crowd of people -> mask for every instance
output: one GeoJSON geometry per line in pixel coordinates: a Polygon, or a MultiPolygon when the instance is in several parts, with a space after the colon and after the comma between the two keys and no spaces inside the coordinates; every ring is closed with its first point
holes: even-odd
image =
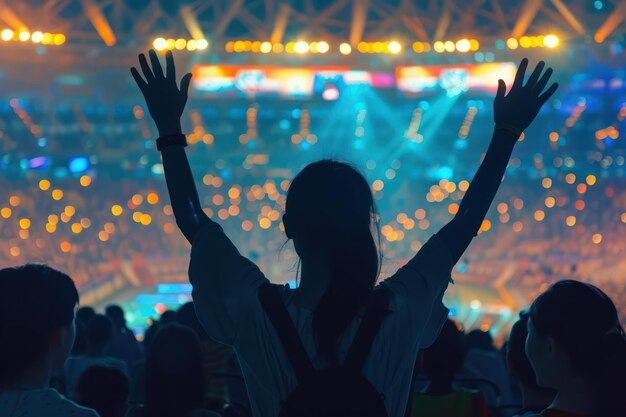
{"type": "MultiPolygon", "coordinates": [[[[0,330],[4,342],[0,348],[0,361],[3,371],[0,381],[0,411],[3,416],[33,415],[103,417],[166,416],[244,417],[253,416],[238,360],[233,350],[210,339],[197,318],[192,301],[174,311],[166,311],[149,328],[143,341],[139,343],[126,325],[123,309],[111,304],[101,314],[87,306],[77,308],[79,300],[75,285],[68,276],[47,266],[31,264],[0,270],[1,310],[4,318],[0,330]]],[[[535,415],[555,404],[586,408],[600,397],[602,409],[595,414],[542,414],[547,416],[576,415],[618,416],[621,409],[618,390],[623,389],[626,351],[621,341],[624,336],[614,304],[599,288],[578,281],[564,280],[554,284],[534,301],[529,310],[522,311],[505,344],[497,350],[489,333],[478,330],[466,331],[461,324],[448,319],[430,347],[421,350],[416,360],[406,416],[526,417],[535,415]],[[557,359],[562,354],[567,360],[557,359]]]]}
{"type": "MultiPolygon", "coordinates": [[[[60,214],[50,213],[66,193],[42,179],[33,192],[51,193],[47,204],[35,205],[31,191],[11,196],[1,216],[15,219],[19,235],[10,242],[9,263],[20,264],[23,244],[44,251],[47,245],[59,245],[54,257],[43,261],[55,265],[69,257],[84,260],[68,267],[69,275],[47,265],[29,263],[0,270],[0,415],[5,416],[164,417],[223,416],[339,417],[468,416],[616,417],[626,414],[620,394],[626,390],[626,338],[615,303],[598,287],[574,278],[596,279],[586,265],[604,253],[616,255],[623,250],[617,237],[624,218],[615,214],[620,196],[612,184],[597,185],[594,174],[577,180],[575,174],[549,171],[541,179],[542,194],[519,198],[515,184],[493,204],[517,142],[559,86],[549,83],[553,71],[541,61],[526,78],[528,60],[524,58],[510,87],[499,79],[493,114],[495,125],[488,148],[470,182],[441,180],[429,187],[424,198],[435,205],[424,210],[407,189],[408,181],[385,188],[385,180],[370,182],[352,165],[327,158],[307,165],[292,180],[268,181],[248,188],[235,184],[227,188],[222,177],[206,173],[202,182],[216,191],[201,202],[187,157],[180,119],[186,105],[191,73],[178,84],[172,53],[167,51],[163,68],[155,51],[139,56],[139,67],[131,70],[159,132],[157,142],[171,205],[159,207],[164,194],[148,187],[113,204],[108,190],[88,176],[80,177],[80,186],[89,190],[89,199],[69,195],[60,214]],[[102,314],[80,304],[78,288],[88,284],[95,258],[103,263],[148,252],[153,256],[182,254],[191,248],[188,273],[194,302],[165,313],[147,331],[141,344],[133,337],[120,306],[110,305],[102,314]],[[480,283],[486,278],[472,269],[474,264],[490,267],[480,256],[521,263],[508,278],[523,287],[536,278],[536,263],[562,257],[550,270],[540,263],[540,274],[555,275],[554,284],[542,287],[516,325],[504,349],[497,351],[489,333],[478,330],[466,331],[450,319],[442,297],[459,272],[480,283]],[[294,242],[288,258],[298,264],[298,288],[271,284],[259,267],[269,252],[279,252],[285,239],[294,242]],[[476,235],[501,235],[514,248],[475,246],[482,254],[465,253],[476,235]],[[378,203],[418,207],[415,213],[398,213],[392,221],[379,224],[378,203]],[[550,250],[550,239],[592,239],[588,250],[550,250]],[[401,268],[382,273],[385,252],[391,257],[409,260],[401,268]],[[519,242],[528,237],[547,242],[541,255],[519,242]],[[548,211],[554,208],[577,210],[563,220],[548,211]],[[407,239],[413,229],[432,235],[427,241],[407,239]],[[232,241],[219,223],[238,226],[232,241]],[[187,243],[168,238],[178,227],[187,243]],[[247,257],[236,248],[238,240],[247,241],[247,257]],[[491,205],[496,206],[497,216],[485,219],[491,205]],[[33,223],[44,221],[44,231],[34,230],[33,223]],[[577,198],[569,191],[563,183],[576,186],[577,198]],[[532,221],[523,207],[533,207],[532,221]],[[98,241],[89,238],[91,230],[97,231],[98,241]],[[457,268],[460,263],[470,264],[468,271],[457,268]],[[106,255],[99,254],[112,241],[106,255]],[[602,197],[617,205],[603,204],[602,197]]],[[[596,278],[616,281],[609,268],[596,278]]],[[[542,162],[535,158],[535,169],[542,170],[542,162]]],[[[386,181],[396,177],[387,170],[386,181]]]]}

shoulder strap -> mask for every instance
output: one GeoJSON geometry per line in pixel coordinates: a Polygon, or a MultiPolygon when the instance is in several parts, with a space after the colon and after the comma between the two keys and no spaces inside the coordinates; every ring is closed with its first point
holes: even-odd
{"type": "Polygon", "coordinates": [[[309,375],[313,373],[314,369],[295,327],[282,300],[278,291],[278,287],[267,282],[259,288],[258,294],[261,305],[268,316],[281,341],[283,347],[300,383],[309,375]]]}
{"type": "Polygon", "coordinates": [[[366,312],[357,332],[343,365],[344,367],[360,374],[369,354],[374,340],[384,319],[389,312],[388,307],[390,295],[386,286],[381,286],[373,291],[366,312]]]}

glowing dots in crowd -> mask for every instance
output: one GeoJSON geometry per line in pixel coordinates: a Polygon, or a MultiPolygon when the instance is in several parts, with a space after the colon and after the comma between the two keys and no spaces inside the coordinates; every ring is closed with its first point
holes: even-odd
{"type": "Polygon", "coordinates": [[[62,199],[64,194],[62,190],[58,189],[54,189],[51,194],[53,199],[57,201],[62,199]]]}
{"type": "Polygon", "coordinates": [[[572,227],[576,224],[576,220],[577,220],[575,216],[574,216],[571,215],[566,218],[566,222],[567,226],[572,227]]]}
{"type": "Polygon", "coordinates": [[[152,217],[148,214],[142,214],[140,217],[140,223],[145,226],[146,226],[150,225],[152,221],[152,217]]]}
{"type": "Polygon", "coordinates": [[[4,208],[0,209],[0,214],[3,218],[7,219],[11,217],[12,213],[12,209],[7,207],[2,207],[4,208]]]}
{"type": "Polygon", "coordinates": [[[84,175],[80,177],[79,181],[82,187],[87,187],[92,184],[92,179],[91,177],[87,175],[84,175]]]}
{"type": "Polygon", "coordinates": [[[456,203],[452,203],[448,205],[448,210],[449,214],[453,215],[457,214],[459,209],[459,205],[456,203]]]}
{"type": "Polygon", "coordinates": [[[382,191],[382,190],[384,187],[384,182],[381,180],[375,180],[372,185],[372,187],[374,190],[375,191],[382,191]]]}
{"type": "Polygon", "coordinates": [[[82,232],[83,228],[81,224],[79,223],[74,223],[71,225],[71,229],[74,234],[78,234],[82,232]]]}
{"type": "Polygon", "coordinates": [[[259,220],[259,224],[262,229],[268,229],[271,227],[271,223],[270,219],[266,218],[267,217],[263,217],[259,220]]]}
{"type": "Polygon", "coordinates": [[[574,184],[574,183],[576,180],[576,175],[572,173],[568,173],[565,178],[566,182],[569,184],[574,184]]]}
{"type": "Polygon", "coordinates": [[[100,241],[105,242],[109,240],[109,234],[105,231],[100,231],[98,234],[100,241]]]}
{"type": "Polygon", "coordinates": [[[64,208],[64,212],[66,216],[71,217],[75,214],[76,211],[74,207],[70,205],[69,205],[64,208]]]}
{"type": "Polygon", "coordinates": [[[536,210],[534,214],[534,219],[539,222],[543,221],[545,217],[545,212],[542,210],[536,210]]]}
{"type": "Polygon", "coordinates": [[[146,197],[146,201],[151,205],[155,205],[158,203],[159,199],[159,197],[157,193],[151,192],[146,197]]]}
{"type": "Polygon", "coordinates": [[[23,218],[19,220],[19,224],[20,228],[25,230],[30,228],[31,224],[31,223],[30,219],[26,218],[23,218]]]}
{"type": "Polygon", "coordinates": [[[45,191],[46,191],[50,188],[51,184],[49,180],[45,179],[43,179],[39,181],[39,186],[40,190],[45,191]]]}
{"type": "Polygon", "coordinates": [[[136,194],[132,196],[131,201],[135,206],[138,206],[142,204],[143,200],[143,196],[139,194],[136,194]]]}
{"type": "Polygon", "coordinates": [[[111,208],[111,212],[115,217],[120,216],[123,212],[123,208],[119,205],[113,205],[111,208]]]}
{"type": "Polygon", "coordinates": [[[482,223],[480,229],[481,231],[485,232],[490,230],[491,228],[491,223],[489,220],[485,219],[482,223]]]}
{"type": "Polygon", "coordinates": [[[542,180],[542,184],[543,188],[548,189],[552,186],[552,180],[549,178],[543,178],[542,180]]]}
{"type": "Polygon", "coordinates": [[[163,226],[163,231],[167,234],[173,234],[175,230],[175,225],[172,223],[165,223],[163,226]]]}
{"type": "Polygon", "coordinates": [[[48,223],[47,223],[45,227],[47,232],[51,234],[56,232],[56,228],[57,228],[56,224],[48,223]]]}
{"type": "Polygon", "coordinates": [[[13,207],[17,207],[21,202],[21,198],[18,196],[11,196],[9,199],[9,204],[13,207]]]}
{"type": "Polygon", "coordinates": [[[591,186],[595,185],[597,180],[596,179],[595,175],[588,175],[586,178],[586,183],[590,186],[591,186]]]}
{"type": "Polygon", "coordinates": [[[522,231],[523,230],[523,226],[522,222],[518,221],[517,221],[513,223],[512,228],[514,232],[518,233],[522,231]]]}
{"type": "Polygon", "coordinates": [[[60,248],[62,252],[66,253],[70,252],[72,247],[71,243],[67,241],[64,241],[60,243],[60,248]]]}
{"type": "Polygon", "coordinates": [[[602,234],[598,233],[594,234],[593,234],[592,238],[592,242],[595,244],[599,244],[601,243],[603,238],[602,234]]]}

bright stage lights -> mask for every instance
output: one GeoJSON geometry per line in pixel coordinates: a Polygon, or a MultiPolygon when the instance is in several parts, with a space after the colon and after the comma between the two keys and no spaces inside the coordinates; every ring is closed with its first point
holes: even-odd
{"type": "Polygon", "coordinates": [[[544,37],[544,45],[549,48],[554,48],[558,46],[559,42],[559,38],[555,35],[548,35],[544,37]]]}
{"type": "Polygon", "coordinates": [[[462,39],[456,42],[456,49],[460,52],[464,53],[470,51],[470,49],[471,45],[469,40],[467,39],[462,39]]]}
{"type": "Polygon", "coordinates": [[[350,44],[343,42],[345,43],[340,44],[340,45],[339,49],[341,54],[346,55],[348,55],[352,52],[352,48],[350,44]]]}
{"type": "Polygon", "coordinates": [[[401,52],[402,48],[401,44],[399,42],[395,41],[391,41],[387,46],[387,51],[392,54],[397,54],[401,52]]]}
{"type": "Polygon", "coordinates": [[[7,41],[11,40],[13,38],[14,34],[14,32],[10,29],[4,29],[1,33],[0,37],[1,35],[2,40],[7,41]]]}
{"type": "Polygon", "coordinates": [[[295,43],[294,48],[294,52],[301,54],[303,54],[309,52],[310,48],[309,44],[307,42],[301,41],[299,41],[295,43]]]}
{"type": "Polygon", "coordinates": [[[23,31],[19,33],[19,40],[23,42],[25,42],[29,40],[30,38],[30,33],[26,31],[23,31]]]}
{"type": "MultiPolygon", "coordinates": [[[[166,39],[162,37],[159,37],[153,40],[152,46],[156,51],[161,52],[168,50],[186,50],[190,51],[203,50],[207,49],[209,45],[208,41],[205,39],[186,39],[182,38],[174,39],[166,39]]],[[[226,47],[228,52],[229,43],[228,43],[226,47]]],[[[233,46],[233,44],[230,44],[231,47],[236,50],[233,46]]]]}

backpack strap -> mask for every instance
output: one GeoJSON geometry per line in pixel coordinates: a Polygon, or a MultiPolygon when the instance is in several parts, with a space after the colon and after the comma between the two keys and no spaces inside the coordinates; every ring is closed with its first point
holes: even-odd
{"type": "Polygon", "coordinates": [[[352,344],[343,365],[343,367],[360,374],[369,354],[374,340],[384,319],[389,312],[388,307],[390,298],[389,289],[385,286],[381,286],[372,292],[370,300],[365,314],[355,336],[352,344]]]}
{"type": "Polygon", "coordinates": [[[281,297],[278,290],[278,286],[265,282],[259,289],[258,294],[261,305],[266,313],[279,337],[283,347],[300,383],[308,376],[314,372],[314,368],[308,356],[294,324],[290,317],[281,297]]]}

